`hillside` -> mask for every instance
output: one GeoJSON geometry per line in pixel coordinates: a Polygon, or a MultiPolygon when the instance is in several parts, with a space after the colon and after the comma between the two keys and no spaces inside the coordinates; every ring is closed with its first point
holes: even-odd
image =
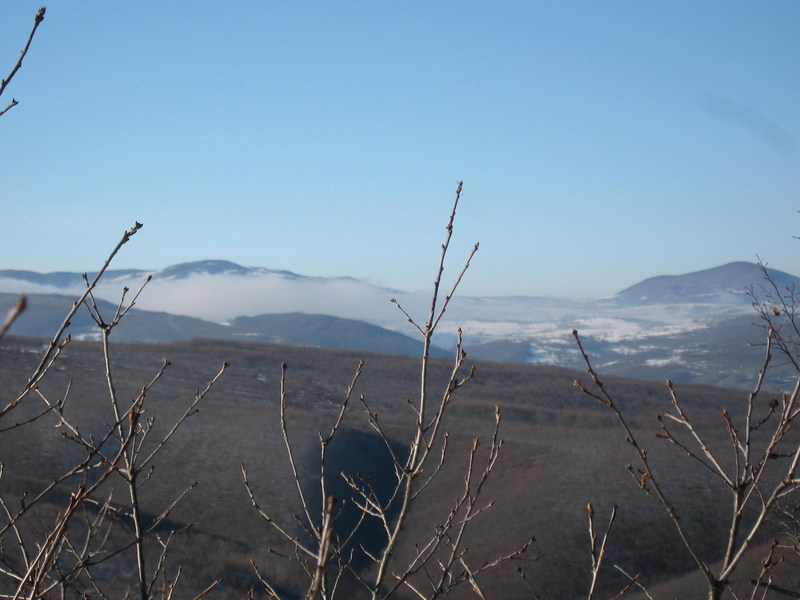
{"type": "MultiPolygon", "coordinates": [[[[200,483],[169,517],[176,524],[194,523],[190,530],[179,536],[170,560],[184,564],[186,589],[198,589],[220,575],[225,579],[213,597],[239,596],[257,582],[248,561],[252,559],[285,590],[297,585],[296,575],[279,556],[266,550],[287,551],[267,524],[259,521],[243,490],[239,465],[243,462],[265,508],[290,525],[299,508],[277,420],[280,363],[287,362],[288,422],[303,483],[313,503],[316,497],[318,432],[330,429],[359,360],[365,359],[364,374],[356,387],[397,442],[407,436],[413,420],[405,399],[415,396],[419,362],[411,358],[356,352],[213,340],[200,340],[162,345],[117,344],[112,347],[118,394],[131,399],[167,358],[173,363],[165,376],[148,395],[148,416],[165,427],[225,360],[232,364],[217,388],[168,445],[145,489],[147,510],[156,513],[193,480],[200,483]]],[[[609,564],[619,564],[654,585],[680,575],[690,565],[662,511],[637,489],[624,468],[634,457],[610,415],[571,386],[579,372],[547,366],[478,363],[476,378],[461,390],[445,424],[450,432],[449,458],[436,485],[427,490],[423,510],[415,513],[406,533],[409,539],[423,539],[435,520],[446,514],[454,491],[460,487],[471,437],[489,435],[496,404],[502,408],[504,448],[497,472],[491,478],[485,497],[497,506],[474,523],[469,543],[471,561],[512,551],[532,535],[537,540],[522,564],[529,581],[541,598],[559,600],[583,596],[588,586],[589,565],[585,504],[592,501],[599,519],[605,519],[615,503],[621,510],[609,546],[609,564]]],[[[606,381],[644,439],[688,527],[698,537],[702,551],[713,561],[720,551],[715,537],[722,529],[725,497],[708,475],[686,463],[675,449],[653,437],[658,430],[653,414],[670,408],[664,385],[609,377],[606,381]]],[[[47,417],[30,426],[0,434],[0,453],[6,466],[1,484],[5,498],[41,488],[80,455],[79,448],[60,438],[47,417]]],[[[98,344],[72,341],[42,390],[58,397],[72,381],[67,411],[88,432],[101,435],[110,419],[98,344]]],[[[379,495],[386,485],[388,452],[363,419],[363,409],[353,404],[342,433],[331,448],[331,493],[347,498],[348,488],[336,474],[342,471],[369,477],[379,495]]],[[[679,391],[697,426],[710,436],[710,443],[724,449],[728,437],[718,415],[723,406],[735,412],[746,394],[708,387],[680,386],[679,391]]],[[[7,397],[23,384],[37,359],[38,342],[14,337],[0,341],[0,375],[7,397]]],[[[513,600],[532,597],[511,566],[481,580],[492,596],[513,600]]],[[[433,386],[440,386],[449,370],[448,360],[435,362],[433,386]]],[[[620,578],[609,568],[601,582],[607,593],[620,586],[620,578]]],[[[368,544],[371,530],[365,528],[360,542],[368,544]]],[[[343,528],[350,517],[344,512],[339,523],[343,528]]],[[[407,556],[410,548],[404,545],[398,556],[407,556]]]]}
{"type": "MultiPolygon", "coordinates": [[[[251,317],[239,317],[226,324],[215,323],[196,318],[161,312],[139,310],[133,308],[114,332],[115,340],[129,342],[163,343],[200,338],[228,339],[282,343],[290,345],[363,350],[369,352],[381,352],[414,356],[421,352],[422,343],[402,334],[359,321],[328,316],[297,313],[262,315],[251,317]]],[[[71,296],[52,294],[36,294],[29,296],[26,310],[13,326],[13,334],[31,337],[46,337],[58,328],[74,300],[71,296]]],[[[99,339],[99,331],[86,310],[80,310],[72,320],[69,331],[75,339],[99,339]]],[[[18,299],[17,295],[0,293],[0,314],[8,311],[18,299]]],[[[110,319],[116,311],[116,305],[97,299],[97,305],[104,317],[110,319]]],[[[443,350],[433,348],[434,355],[443,356],[443,350]]]]}

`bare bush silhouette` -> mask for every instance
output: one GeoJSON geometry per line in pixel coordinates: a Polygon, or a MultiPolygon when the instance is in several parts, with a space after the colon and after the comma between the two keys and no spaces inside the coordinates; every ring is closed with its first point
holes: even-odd
{"type": "MultiPolygon", "coordinates": [[[[72,306],[63,323],[44,350],[40,362],[21,391],[0,410],[3,431],[23,427],[38,419],[51,418],[64,441],[79,448],[77,460],[44,488],[26,491],[16,502],[0,497],[0,572],[7,578],[0,588],[0,597],[33,599],[47,597],[56,591],[62,598],[71,592],[103,598],[120,593],[107,576],[96,575],[113,562],[122,571],[131,551],[135,556],[135,597],[143,599],[172,596],[180,571],[169,574],[167,559],[170,542],[177,530],[164,526],[175,505],[194,485],[155,515],[145,516],[139,498],[140,489],[153,477],[155,459],[179,427],[189,418],[227,368],[225,363],[204,389],[198,390],[181,415],[167,428],[156,428],[155,416],[147,415],[147,396],[169,367],[167,360],[133,398],[121,398],[116,389],[109,335],[134,305],[138,293],[126,304],[126,288],[114,315],[106,321],[94,301],[93,290],[119,249],[142,227],[138,222],[121,239],[99,271],[91,280],[85,275],[86,290],[72,306]],[[111,417],[101,427],[80,423],[87,416],[68,413],[71,382],[54,397],[42,384],[63,355],[71,339],[67,332],[71,319],[79,309],[87,309],[97,325],[102,341],[104,377],[111,417]],[[128,493],[127,503],[114,501],[119,479],[128,493]]],[[[19,302],[13,313],[19,313],[25,304],[19,302]]]]}
{"type": "Polygon", "coordinates": [[[789,363],[795,372],[800,373],[800,291],[794,283],[783,284],[774,276],[764,261],[760,259],[759,267],[763,275],[763,279],[760,285],[751,286],[748,290],[754,308],[758,314],[771,344],[772,348],[780,352],[784,362],[789,363]]]}
{"type": "MultiPolygon", "coordinates": [[[[392,475],[388,490],[377,490],[372,482],[356,473],[334,473],[332,477],[342,477],[353,494],[344,500],[357,506],[358,516],[349,531],[333,533],[331,522],[336,521],[335,500],[328,494],[327,450],[342,425],[364,365],[360,363],[340,407],[339,413],[328,434],[319,434],[320,457],[318,482],[322,506],[315,510],[310,504],[297,468],[286,419],[287,398],[285,389],[286,365],[281,366],[280,426],[301,510],[299,520],[302,536],[289,524],[283,524],[261,507],[250,484],[246,468],[242,467],[243,480],[253,505],[263,520],[278,532],[294,549],[292,558],[301,564],[310,581],[306,598],[335,598],[343,577],[353,577],[372,600],[390,598],[401,590],[421,599],[432,600],[446,595],[464,583],[479,597],[484,598],[478,579],[481,574],[503,563],[520,557],[528,548],[533,539],[501,556],[474,564],[464,544],[465,532],[473,520],[491,508],[492,503],[482,499],[482,491],[496,464],[503,442],[499,435],[501,412],[496,406],[494,429],[484,455],[479,452],[482,444],[480,438],[474,438],[470,451],[463,486],[447,514],[442,516],[427,539],[403,540],[404,528],[414,506],[423,502],[425,492],[443,468],[448,456],[448,434],[445,428],[445,417],[457,391],[473,378],[474,368],[465,370],[466,354],[462,348],[460,331],[450,373],[436,399],[430,383],[430,348],[433,335],[478,247],[474,247],[446,295],[441,296],[442,277],[462,188],[459,182],[450,215],[433,286],[430,308],[425,322],[418,321],[393,299],[399,310],[423,338],[417,399],[408,402],[411,421],[410,439],[398,444],[382,418],[362,394],[358,399],[369,425],[384,444],[388,461],[385,467],[392,475]],[[381,539],[374,549],[351,545],[361,527],[370,520],[378,522],[381,539]],[[356,553],[364,554],[371,566],[364,570],[353,568],[356,553]],[[399,556],[398,549],[403,545],[414,548],[407,556],[399,556]]],[[[260,580],[270,597],[281,598],[281,594],[257,566],[260,580]]]]}
{"type": "MultiPolygon", "coordinates": [[[[638,465],[628,465],[627,469],[640,489],[655,500],[667,514],[683,547],[689,552],[696,567],[706,580],[708,600],[719,600],[727,589],[736,598],[740,597],[731,585],[731,577],[756,544],[770,517],[777,512],[781,502],[796,501],[799,488],[800,440],[793,429],[799,414],[800,378],[792,390],[781,395],[780,400],[762,393],[772,358],[774,330],[769,328],[765,356],[753,391],[746,397],[743,411],[723,410],[721,419],[729,437],[729,454],[723,457],[708,442],[687,413],[676,389],[668,379],[666,384],[672,409],[657,416],[661,431],[658,436],[675,447],[689,459],[689,464],[707,472],[717,484],[728,491],[730,502],[726,535],[722,556],[702,556],[695,539],[684,524],[683,513],[648,454],[648,449],[633,430],[625,413],[592,366],[577,331],[573,335],[586,365],[592,384],[574,381],[581,392],[597,401],[613,414],[637,458],[638,465]]],[[[754,597],[762,583],[766,593],[771,589],[768,580],[770,568],[776,564],[773,554],[776,541],[762,562],[764,566],[747,596],[754,597]]]]}

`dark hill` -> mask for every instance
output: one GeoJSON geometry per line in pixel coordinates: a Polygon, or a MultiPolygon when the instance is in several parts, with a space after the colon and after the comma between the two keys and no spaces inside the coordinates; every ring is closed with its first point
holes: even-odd
{"type": "MultiPolygon", "coordinates": [[[[158,343],[201,338],[236,339],[245,341],[278,343],[302,346],[345,349],[416,356],[421,353],[422,343],[402,334],[359,321],[328,316],[297,313],[265,315],[237,318],[228,326],[191,317],[161,312],[139,310],[133,308],[112,333],[116,341],[158,343]]],[[[54,294],[28,294],[28,307],[12,326],[11,334],[33,337],[49,337],[60,325],[75,299],[70,296],[54,294]]],[[[98,339],[99,331],[86,310],[81,309],[75,315],[68,331],[77,339],[98,339]]],[[[96,303],[105,320],[111,320],[116,310],[116,305],[97,299],[96,303]]],[[[17,295],[0,293],[0,313],[7,311],[18,299],[17,295]]],[[[447,354],[440,349],[432,348],[432,356],[442,356],[447,354]]]]}
{"type": "MultiPolygon", "coordinates": [[[[301,313],[289,313],[285,314],[268,314],[251,317],[238,317],[231,323],[232,337],[248,340],[293,345],[302,345],[326,348],[357,349],[365,351],[416,356],[422,352],[422,344],[404,335],[363,322],[324,315],[312,315],[301,313]]],[[[445,352],[434,348],[434,355],[442,356],[445,352]]]]}

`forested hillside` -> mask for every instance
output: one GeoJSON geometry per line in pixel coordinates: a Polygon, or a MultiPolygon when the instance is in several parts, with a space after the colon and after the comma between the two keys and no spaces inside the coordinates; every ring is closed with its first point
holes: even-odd
{"type": "MultiPolygon", "coordinates": [[[[360,359],[365,361],[355,392],[365,398],[402,452],[404,435],[414,428],[407,400],[415,395],[418,361],[398,356],[208,340],[164,345],[118,344],[112,353],[118,395],[132,399],[166,358],[172,363],[163,379],[148,392],[148,416],[161,428],[177,417],[224,360],[232,363],[219,383],[164,449],[141,496],[145,513],[155,515],[192,482],[199,483],[173,510],[162,529],[192,527],[176,536],[168,561],[184,566],[180,590],[198,592],[217,578],[223,578],[213,597],[240,596],[259,584],[250,560],[281,589],[302,593],[305,579],[280,553],[291,552],[249,504],[239,465],[246,464],[250,481],[266,508],[291,527],[300,505],[278,426],[280,365],[286,363],[287,420],[303,485],[313,497],[318,475],[318,433],[330,430],[360,359]]],[[[616,504],[620,511],[609,540],[607,564],[598,588],[606,594],[625,585],[625,578],[610,566],[615,563],[651,586],[674,579],[693,567],[661,509],[639,489],[624,468],[636,458],[603,407],[580,394],[571,383],[582,374],[558,368],[478,363],[475,376],[453,402],[445,424],[450,435],[449,452],[442,475],[413,513],[406,532],[408,540],[422,540],[446,511],[461,480],[471,438],[491,436],[496,404],[503,414],[500,433],[505,442],[498,465],[485,490],[485,501],[495,505],[474,522],[467,546],[475,561],[511,552],[533,535],[537,540],[522,557],[482,576],[480,581],[491,597],[532,598],[531,592],[516,570],[523,567],[528,582],[541,598],[566,599],[584,595],[590,580],[589,536],[586,527],[586,504],[591,501],[602,525],[616,504]]],[[[684,460],[679,452],[657,437],[656,413],[669,408],[669,394],[663,384],[610,379],[622,406],[650,451],[693,537],[712,560],[722,552],[718,542],[727,525],[720,507],[728,503],[711,476],[684,460]]],[[[45,416],[34,424],[0,434],[0,451],[5,467],[2,483],[5,501],[27,492],[30,498],[81,457],[81,448],[61,437],[52,417],[45,416]]],[[[60,395],[71,380],[72,390],[64,412],[88,434],[100,437],[113,420],[105,390],[101,347],[98,343],[72,342],[42,388],[50,396],[60,395]]],[[[391,461],[385,447],[356,405],[330,452],[330,493],[342,499],[352,495],[338,473],[363,474],[378,491],[391,485],[391,461]]],[[[679,390],[695,423],[722,451],[728,443],[720,414],[722,407],[735,406],[747,394],[714,388],[687,386],[679,390]]],[[[0,344],[0,377],[9,392],[21,387],[37,361],[40,343],[12,336],[0,344]]],[[[59,510],[69,490],[67,486],[38,509],[45,517],[59,510]]],[[[444,358],[432,366],[436,384],[446,381],[450,365],[444,358]]],[[[344,501],[338,529],[352,524],[352,507],[344,501]]],[[[360,530],[359,543],[369,547],[372,529],[360,530]]],[[[125,499],[117,481],[112,501],[125,499]]],[[[368,568],[363,556],[352,563],[356,569],[368,568]]],[[[33,403],[17,415],[34,413],[33,403]]],[[[112,536],[110,545],[124,542],[112,536]]],[[[777,523],[767,528],[777,534],[777,523]]]]}

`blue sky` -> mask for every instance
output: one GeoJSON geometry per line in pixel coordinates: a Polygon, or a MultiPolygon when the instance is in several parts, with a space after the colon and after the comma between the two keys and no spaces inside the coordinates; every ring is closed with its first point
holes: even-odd
{"type": "MultiPolygon", "coordinates": [[[[0,267],[43,271],[96,269],[124,230],[138,220],[146,225],[113,263],[118,268],[162,268],[175,263],[213,258],[319,276],[347,275],[407,291],[425,289],[431,282],[456,181],[465,180],[450,273],[476,240],[482,244],[462,291],[477,295],[596,296],[610,294],[652,275],[682,273],[761,256],[773,267],[800,275],[800,128],[800,2],[328,2],[78,2],[53,0],[24,65],[1,99],[21,102],[0,119],[0,171],[3,218],[0,223],[0,267]]],[[[0,69],[5,77],[24,43],[40,2],[17,1],[0,3],[0,69]]]]}

